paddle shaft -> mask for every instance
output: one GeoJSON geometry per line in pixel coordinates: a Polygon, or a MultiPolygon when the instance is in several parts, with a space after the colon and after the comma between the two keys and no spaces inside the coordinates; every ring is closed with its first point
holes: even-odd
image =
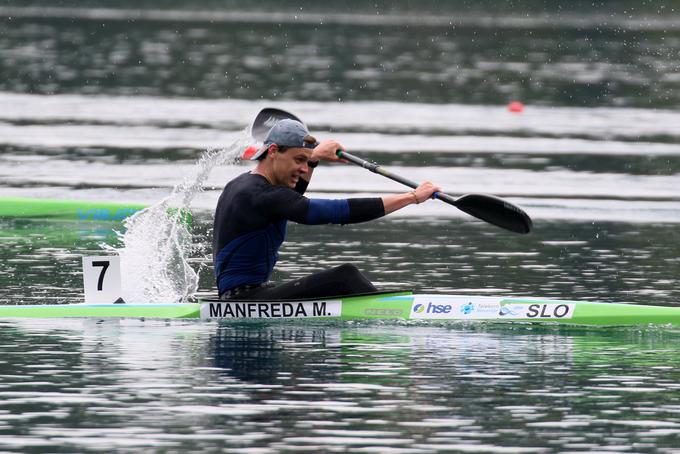
{"type": "MultiPolygon", "coordinates": [[[[414,189],[420,185],[419,184],[402,176],[393,174],[386,169],[376,164],[367,161],[342,150],[338,150],[336,153],[338,156],[364,168],[370,171],[388,178],[414,189]]],[[[435,192],[434,197],[456,207],[456,199],[446,194],[439,192],[435,192]]]]}

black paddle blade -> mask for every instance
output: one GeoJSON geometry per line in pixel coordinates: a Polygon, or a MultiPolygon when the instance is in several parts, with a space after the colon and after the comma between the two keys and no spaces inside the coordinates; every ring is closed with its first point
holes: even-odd
{"type": "Polygon", "coordinates": [[[529,233],[532,229],[532,221],[525,211],[517,206],[495,196],[479,194],[468,194],[456,199],[455,206],[461,210],[477,218],[497,226],[516,233],[525,234],[529,233]]]}
{"type": "Polygon", "coordinates": [[[274,125],[277,121],[284,119],[292,119],[303,123],[298,117],[286,111],[274,108],[266,108],[259,112],[255,119],[251,128],[251,133],[254,138],[260,141],[264,141],[268,132],[274,125]]]}

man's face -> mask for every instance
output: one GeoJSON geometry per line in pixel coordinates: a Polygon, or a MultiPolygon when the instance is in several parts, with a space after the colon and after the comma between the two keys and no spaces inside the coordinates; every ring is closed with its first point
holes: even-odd
{"type": "Polygon", "coordinates": [[[269,155],[266,159],[272,159],[272,174],[274,180],[273,184],[287,186],[294,189],[298,181],[301,176],[309,173],[309,169],[307,162],[312,154],[312,150],[305,148],[287,148],[282,153],[276,145],[272,145],[269,150],[269,155]],[[275,150],[271,149],[276,146],[275,150]]]}

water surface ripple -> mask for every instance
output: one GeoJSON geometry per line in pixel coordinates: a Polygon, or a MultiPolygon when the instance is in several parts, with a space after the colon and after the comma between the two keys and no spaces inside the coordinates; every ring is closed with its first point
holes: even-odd
{"type": "MultiPolygon", "coordinates": [[[[223,149],[241,135],[259,109],[275,105],[300,115],[318,138],[335,137],[355,153],[415,180],[432,179],[453,195],[479,191],[501,195],[525,207],[536,223],[531,236],[510,235],[436,201],[411,207],[387,219],[359,225],[311,227],[292,225],[273,279],[283,281],[347,262],[355,264],[382,288],[408,288],[420,292],[530,296],[680,306],[680,113],[680,31],[677,8],[668,2],[559,2],[551,0],[444,2],[434,0],[377,2],[250,2],[243,0],[117,0],[5,0],[0,8],[0,201],[3,196],[157,202],[198,169],[196,163],[207,148],[223,149]],[[506,105],[515,99],[526,103],[523,113],[510,113],[506,105]]],[[[0,320],[0,451],[25,453],[118,452],[304,452],[409,453],[677,452],[680,423],[678,331],[666,326],[607,329],[474,323],[294,322],[225,323],[70,320],[0,320]]],[[[102,253],[102,244],[118,247],[117,224],[0,218],[0,305],[82,302],[81,257],[102,253]]],[[[215,294],[210,246],[212,213],[221,188],[249,164],[218,165],[195,180],[194,225],[190,264],[198,273],[198,293],[215,294]]],[[[357,167],[323,164],[309,187],[312,197],[376,196],[405,189],[357,167]]]]}
{"type": "Polygon", "coordinates": [[[0,346],[3,358],[0,410],[0,447],[9,452],[65,452],[113,449],[119,452],[196,450],[303,452],[535,452],[617,450],[627,446],[633,452],[673,449],[680,426],[677,393],[677,334],[667,332],[607,331],[571,331],[560,328],[539,329],[521,326],[509,330],[491,325],[387,326],[372,324],[200,324],[123,321],[68,321],[2,322],[0,346]]]}

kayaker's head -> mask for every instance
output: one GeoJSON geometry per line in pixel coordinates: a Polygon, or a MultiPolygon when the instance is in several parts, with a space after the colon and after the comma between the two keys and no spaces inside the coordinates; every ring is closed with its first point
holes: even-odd
{"type": "Polygon", "coordinates": [[[257,168],[266,175],[272,184],[286,186],[294,188],[301,176],[309,172],[307,162],[317,144],[316,140],[302,123],[291,119],[284,119],[279,121],[271,128],[266,137],[263,146],[249,159],[259,161],[257,168]]]}

